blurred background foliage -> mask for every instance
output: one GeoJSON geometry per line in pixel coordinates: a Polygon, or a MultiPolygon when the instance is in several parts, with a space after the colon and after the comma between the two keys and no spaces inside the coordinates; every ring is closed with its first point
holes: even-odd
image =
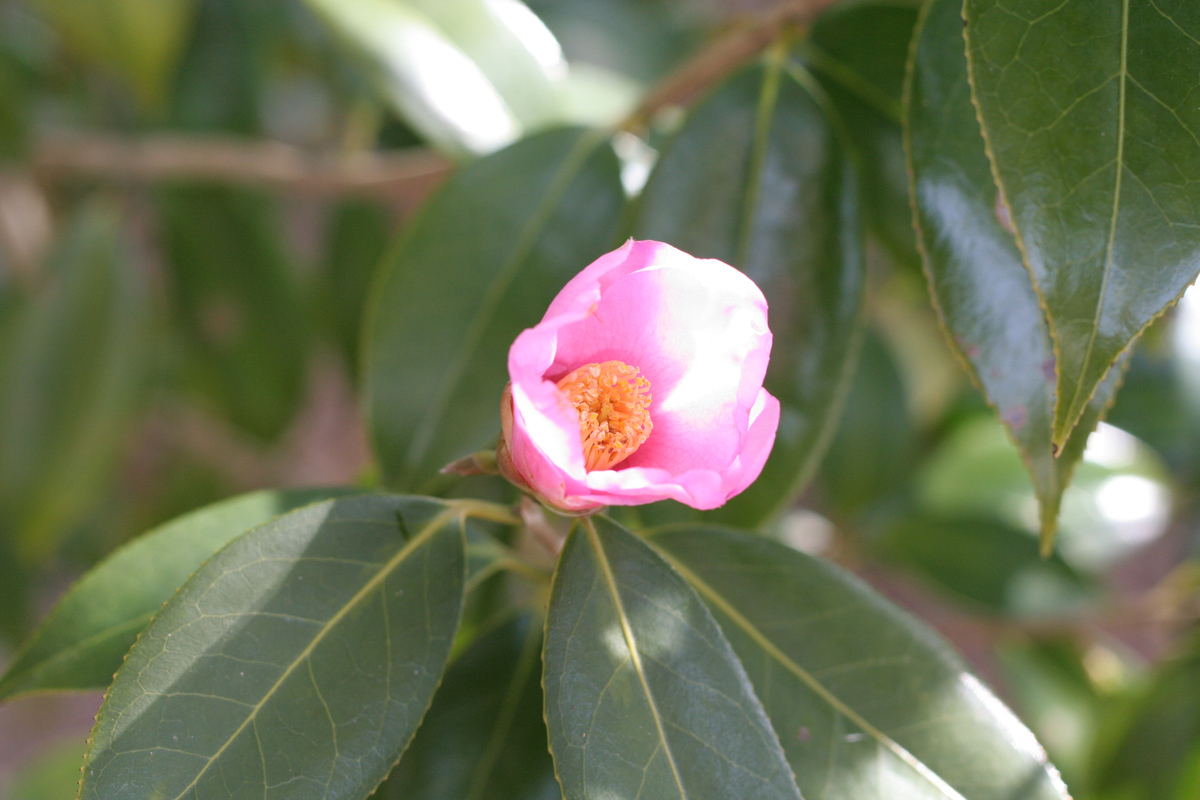
{"type": "MultiPolygon", "coordinates": [[[[557,124],[615,125],[703,43],[769,4],[715,0],[39,0],[0,0],[0,667],[70,580],[125,540],[189,509],[253,488],[379,483],[362,422],[363,332],[374,275],[404,243],[416,210],[455,165],[557,124]]],[[[811,71],[838,117],[857,172],[866,226],[864,333],[840,411],[825,421],[828,450],[799,504],[769,523],[769,534],[848,566],[945,634],[1036,732],[1080,800],[1192,800],[1200,796],[1200,502],[1200,295],[1190,292],[1140,342],[1107,421],[1094,436],[1064,501],[1057,551],[1047,560],[1037,556],[1038,502],[1019,454],[945,344],[918,265],[901,145],[901,90],[915,3],[853,0],[826,11],[791,57],[811,71]]],[[[0,709],[0,795],[25,800],[66,796],[98,697],[26,699],[0,709]]],[[[626,191],[635,197],[682,114],[668,107],[637,136],[621,132],[614,142],[626,191]]],[[[672,518],[672,509],[645,509],[642,519],[672,518]]],[[[710,102],[736,104],[735,86],[710,102]]]]}

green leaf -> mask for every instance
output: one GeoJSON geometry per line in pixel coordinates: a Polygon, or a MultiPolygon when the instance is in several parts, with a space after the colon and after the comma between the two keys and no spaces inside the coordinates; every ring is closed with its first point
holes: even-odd
{"type": "Polygon", "coordinates": [[[1007,0],[966,0],[964,12],[971,83],[991,161],[1025,259],[1041,297],[1055,345],[1057,384],[1053,441],[1062,447],[1120,353],[1197,277],[1200,240],[1195,183],[1200,180],[1200,108],[1195,101],[1196,75],[1200,70],[1200,5],[1182,0],[1029,0],[1011,5],[1007,0]]]}
{"type": "Polygon", "coordinates": [[[1097,796],[1106,800],[1191,800],[1200,786],[1200,640],[1193,635],[1181,653],[1158,668],[1146,687],[1111,718],[1094,753],[1094,780],[1097,796]]]}
{"type": "Polygon", "coordinates": [[[0,700],[38,691],[101,691],[110,684],[125,655],[152,617],[205,560],[240,534],[283,513],[316,501],[345,494],[352,490],[258,491],[202,508],[163,525],[114,552],[75,583],[26,642],[0,679],[0,700]]]}
{"type": "Polygon", "coordinates": [[[129,81],[143,105],[148,108],[158,108],[166,99],[166,91],[185,44],[195,5],[194,0],[37,0],[35,6],[40,9],[73,49],[83,58],[97,62],[112,69],[129,81]]]}
{"type": "Polygon", "coordinates": [[[1037,540],[1024,530],[990,517],[937,518],[918,515],[903,521],[890,530],[878,545],[882,555],[907,566],[972,609],[1023,617],[1063,614],[1091,599],[1093,593],[1087,580],[1063,561],[1061,554],[1055,553],[1049,558],[1040,558],[1037,540]]]}
{"type": "Polygon", "coordinates": [[[663,552],[709,605],[745,668],[772,722],[807,800],[854,800],[901,797],[918,800],[1067,800],[1067,793],[1032,735],[932,632],[841,570],[769,539],[726,529],[676,526],[653,535],[650,542],[663,552]]]}
{"type": "MultiPolygon", "coordinates": [[[[1169,474],[1155,452],[1125,432],[1103,424],[1093,436],[1093,446],[1082,461],[1070,491],[1065,495],[1056,547],[1067,563],[1079,571],[1101,574],[1140,547],[1162,534],[1169,520],[1171,501],[1169,474]]],[[[966,419],[943,435],[937,447],[925,458],[913,484],[917,502],[925,514],[940,517],[990,518],[1035,535],[1039,527],[1034,511],[1036,494],[1018,454],[1002,428],[988,415],[966,419]]]]}
{"type": "Polygon", "coordinates": [[[416,129],[444,150],[457,155],[489,153],[520,138],[523,133],[564,121],[560,94],[566,68],[555,38],[519,0],[488,2],[484,0],[307,0],[307,4],[354,50],[369,71],[381,93],[416,129]]]}
{"type": "Polygon", "coordinates": [[[1094,741],[1103,721],[1114,717],[1110,695],[1120,688],[1127,667],[1114,652],[1103,645],[1066,632],[1058,637],[1035,639],[1023,637],[1008,637],[996,648],[1005,686],[1015,708],[1039,737],[1077,797],[1095,797],[1089,785],[1089,761],[1094,741]],[[1104,678],[1105,683],[1098,686],[1086,668],[1090,661],[1094,675],[1104,678]]]}
{"type": "Polygon", "coordinates": [[[819,85],[801,68],[786,66],[778,52],[764,65],[753,66],[735,75],[695,111],[660,160],[644,191],[635,225],[636,237],[665,241],[698,257],[718,258],[743,270],[759,285],[767,298],[774,341],[765,386],[782,404],[777,442],[761,476],[748,490],[712,516],[748,528],[759,525],[782,510],[801,491],[817,467],[834,432],[857,349],[864,298],[864,265],[853,170],[819,85]]]}
{"type": "Polygon", "coordinates": [[[818,17],[807,40],[799,46],[798,54],[821,82],[844,122],[858,159],[863,210],[873,232],[897,261],[910,266],[919,263],[909,203],[908,181],[901,134],[902,93],[911,36],[918,16],[919,0],[859,0],[834,4],[818,17]]]}
{"type": "Polygon", "coordinates": [[[234,423],[261,437],[270,439],[280,434],[295,413],[302,396],[308,330],[282,243],[282,233],[272,216],[272,206],[266,197],[221,187],[191,186],[170,189],[163,194],[164,234],[175,304],[194,358],[192,379],[199,388],[215,401],[234,423]]]}
{"type": "Polygon", "coordinates": [[[546,716],[557,773],[566,799],[617,797],[688,800],[801,798],[778,742],[736,656],[701,600],[655,552],[627,531],[602,517],[577,524],[564,547],[551,592],[544,651],[546,716]]]}
{"type": "Polygon", "coordinates": [[[532,11],[520,0],[400,0],[403,4],[427,16],[458,47],[473,61],[501,95],[524,131],[535,131],[564,121],[560,96],[567,73],[567,66],[555,37],[532,11]]]}
{"type": "Polygon", "coordinates": [[[874,330],[867,330],[840,422],[827,456],[820,468],[819,486],[832,508],[840,514],[851,515],[865,510],[897,490],[911,477],[911,470],[917,456],[916,427],[909,415],[909,400],[899,366],[883,339],[874,330]]]}
{"type": "Polygon", "coordinates": [[[12,523],[18,557],[32,563],[53,553],[63,535],[98,503],[110,483],[144,394],[152,326],[145,281],[121,241],[121,224],[115,207],[101,202],[88,203],[74,218],[60,247],[51,259],[47,290],[17,309],[5,346],[4,380],[0,385],[0,513],[12,523]]]}
{"type": "Polygon", "coordinates": [[[329,501],[294,511],[240,536],[202,566],[141,635],[114,682],[99,713],[85,767],[80,800],[288,797],[361,800],[381,783],[417,729],[443,672],[459,619],[465,570],[462,512],[445,504],[422,498],[365,496],[329,501]]]}
{"type": "Polygon", "coordinates": [[[1090,435],[1111,402],[1120,379],[1121,366],[1114,368],[1092,398],[1068,442],[1057,457],[1053,444],[1055,355],[1044,314],[1010,228],[990,168],[971,99],[962,44],[961,3],[954,0],[934,0],[927,7],[918,30],[906,108],[908,146],[919,240],[931,292],[950,344],[1017,444],[1032,476],[1039,503],[1044,549],[1052,542],[1062,497],[1090,435]]]}
{"type": "Polygon", "coordinates": [[[359,363],[359,349],[365,308],[371,280],[382,262],[392,238],[393,223],[385,206],[379,202],[357,199],[342,202],[332,212],[326,234],[325,255],[322,266],[322,289],[316,301],[323,305],[336,342],[341,348],[347,363],[352,370],[357,370],[359,363]]]}
{"type": "Polygon", "coordinates": [[[278,8],[267,4],[249,4],[236,0],[204,0],[198,4],[192,36],[181,59],[171,97],[171,127],[194,131],[217,132],[224,135],[260,136],[264,126],[260,108],[264,106],[263,84],[270,80],[266,64],[271,60],[272,34],[278,31],[278,8]]]}
{"type": "Polygon", "coordinates": [[[562,794],[555,778],[542,711],[540,655],[542,638],[541,621],[528,614],[511,620],[482,635],[450,668],[418,733],[396,769],[375,796],[383,800],[561,800],[562,794]]]}
{"type": "Polygon", "coordinates": [[[384,268],[376,287],[365,336],[366,396],[370,432],[386,483],[401,489],[427,491],[446,485],[437,470],[459,457],[494,446],[499,433],[499,399],[507,379],[507,351],[520,331],[537,323],[563,284],[613,245],[624,201],[616,158],[603,133],[563,128],[536,136],[470,165],[451,177],[412,223],[395,257],[384,268]]]}

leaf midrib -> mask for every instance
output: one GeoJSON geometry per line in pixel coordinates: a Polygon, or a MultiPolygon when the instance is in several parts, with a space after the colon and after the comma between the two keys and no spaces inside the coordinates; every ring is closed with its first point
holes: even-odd
{"type": "Polygon", "coordinates": [[[406,453],[405,466],[411,470],[418,466],[434,439],[436,428],[448,405],[447,400],[461,380],[504,294],[516,276],[519,266],[534,249],[538,236],[550,220],[574,179],[601,140],[600,132],[592,131],[582,133],[550,180],[545,193],[536,205],[529,219],[522,228],[515,245],[495,275],[468,329],[437,390],[436,396],[417,428],[419,432],[406,453]]]}
{"type": "MultiPolygon", "coordinates": [[[[317,631],[312,640],[290,664],[256,704],[251,709],[246,718],[213,755],[208,758],[193,780],[176,795],[174,800],[180,800],[195,787],[206,772],[252,723],[256,723],[257,715],[283,684],[300,665],[306,662],[316,647],[333,628],[416,550],[441,529],[452,518],[463,514],[459,509],[449,508],[438,514],[370,579],[317,631]]],[[[81,780],[80,795],[82,799],[83,784],[81,780]]]]}
{"type": "MultiPolygon", "coordinates": [[[[1122,0],[1121,48],[1119,74],[1119,84],[1116,169],[1114,193],[1104,268],[1097,305],[1087,346],[1064,424],[1065,429],[1058,431],[1055,441],[1062,448],[1075,424],[1082,415],[1091,394],[1082,403],[1079,399],[1098,334],[1100,321],[1106,305],[1108,286],[1115,258],[1116,234],[1121,200],[1124,159],[1126,100],[1127,83],[1129,78],[1127,65],[1129,18],[1129,0],[1122,0]]],[[[1098,382],[1092,394],[1100,387],[1098,382]]]]}
{"type": "Polygon", "coordinates": [[[787,671],[797,678],[839,713],[854,723],[938,790],[950,800],[967,800],[964,796],[948,784],[929,767],[842,701],[808,672],[784,653],[735,608],[726,598],[710,586],[694,572],[663,548],[656,548],[685,579],[708,601],[726,615],[769,656],[787,671]]]}
{"type": "Polygon", "coordinates": [[[688,800],[688,796],[666,734],[662,718],[647,679],[635,638],[622,602],[616,580],[593,521],[586,517],[584,521],[589,544],[597,559],[621,626],[623,636],[630,654],[630,659],[638,678],[653,718],[657,733],[681,799],[688,800]]]}

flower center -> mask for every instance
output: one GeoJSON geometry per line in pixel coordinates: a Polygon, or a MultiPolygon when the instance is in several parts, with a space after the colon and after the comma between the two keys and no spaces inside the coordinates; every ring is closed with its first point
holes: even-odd
{"type": "Polygon", "coordinates": [[[649,407],[651,400],[649,381],[640,375],[637,368],[616,360],[599,363],[590,363],[576,369],[556,383],[578,412],[586,469],[590,471],[609,469],[631,455],[645,442],[652,429],[649,407]]]}

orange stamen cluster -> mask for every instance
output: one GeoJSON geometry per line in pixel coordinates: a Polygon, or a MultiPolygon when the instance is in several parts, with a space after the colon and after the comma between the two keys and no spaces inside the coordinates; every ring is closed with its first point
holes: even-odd
{"type": "Polygon", "coordinates": [[[613,360],[600,363],[590,363],[576,369],[556,383],[578,412],[586,469],[590,471],[610,469],[631,455],[646,441],[653,428],[649,412],[651,400],[649,381],[640,375],[637,368],[620,361],[613,360]]]}

